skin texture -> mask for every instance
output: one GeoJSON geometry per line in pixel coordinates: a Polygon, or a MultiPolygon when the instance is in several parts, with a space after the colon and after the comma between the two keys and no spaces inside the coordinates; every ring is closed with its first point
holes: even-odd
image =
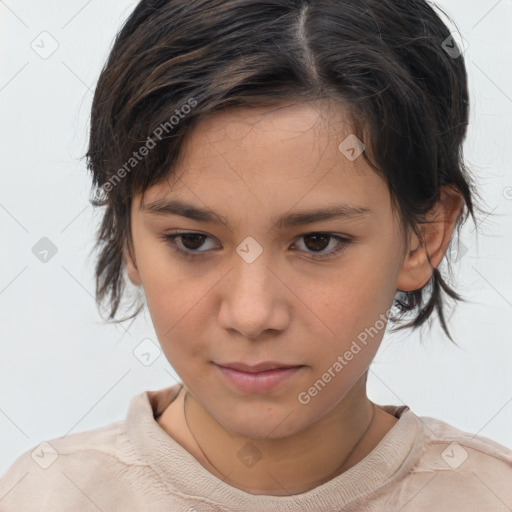
{"type": "Polygon", "coordinates": [[[145,192],[144,205],[163,198],[180,199],[201,208],[210,209],[227,218],[228,227],[172,215],[157,215],[140,211],[142,195],[134,196],[131,215],[134,253],[125,252],[127,272],[133,284],[143,287],[149,310],[162,350],[188,390],[187,419],[196,439],[191,436],[183,416],[183,392],[179,395],[158,420],[163,429],[199,460],[204,467],[230,485],[255,494],[292,495],[315,487],[346,471],[367,455],[398,420],[377,407],[371,426],[347,460],[347,456],[371,422],[373,404],[366,395],[366,374],[386,329],[380,328],[324,387],[305,404],[298,400],[349,348],[358,335],[378,323],[390,309],[397,289],[414,291],[427,283],[432,271],[426,253],[436,267],[444,255],[463,199],[447,189],[429,217],[432,223],[423,226],[424,244],[412,233],[405,238],[393,213],[387,184],[360,157],[351,162],[337,147],[352,132],[342,110],[329,110],[320,101],[270,109],[237,109],[219,113],[201,122],[187,141],[175,175],[145,192]],[[268,360],[303,366],[296,374],[269,393],[246,393],[232,386],[213,363],[240,362],[253,364],[268,360]],[[361,218],[326,220],[279,230],[272,219],[282,214],[320,208],[341,202],[371,208],[372,214],[361,218]],[[205,255],[191,260],[177,254],[160,235],[176,230],[205,234],[207,238],[188,241],[176,239],[177,246],[205,255]],[[317,242],[303,235],[320,232],[336,234],[353,240],[334,256],[315,260],[315,254],[329,252],[338,245],[335,238],[317,242]],[[250,235],[264,251],[250,264],[236,252],[236,248],[250,235]],[[246,442],[262,456],[252,467],[247,467],[237,455],[246,442]]]}

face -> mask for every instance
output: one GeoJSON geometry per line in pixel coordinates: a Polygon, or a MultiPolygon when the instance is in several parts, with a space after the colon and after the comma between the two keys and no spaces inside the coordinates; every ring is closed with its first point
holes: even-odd
{"type": "Polygon", "coordinates": [[[373,172],[361,156],[355,159],[338,147],[352,132],[342,113],[328,116],[320,102],[273,109],[237,109],[202,120],[188,141],[176,171],[169,179],[134,197],[131,216],[135,260],[126,257],[130,279],[143,287],[152,321],[164,354],[197,402],[226,429],[251,439],[280,437],[297,433],[313,424],[335,407],[366,372],[380,344],[402,269],[404,244],[397,218],[392,215],[390,195],[385,182],[373,172]],[[220,370],[219,366],[240,362],[251,366],[268,361],[299,367],[262,378],[220,370]],[[344,206],[364,212],[351,215],[304,217],[297,215],[344,206]],[[210,216],[188,218],[186,208],[178,210],[165,202],[179,201],[195,209],[210,211],[210,216]],[[235,383],[228,375],[237,375],[243,383],[235,383]]]}

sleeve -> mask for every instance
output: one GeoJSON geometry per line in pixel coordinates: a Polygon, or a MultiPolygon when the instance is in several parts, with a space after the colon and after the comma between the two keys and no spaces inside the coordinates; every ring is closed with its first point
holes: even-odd
{"type": "Polygon", "coordinates": [[[61,512],[73,510],[79,510],[85,512],[98,512],[98,506],[94,503],[94,499],[81,490],[79,486],[71,477],[73,466],[87,474],[88,470],[87,464],[82,465],[80,460],[72,460],[65,456],[61,456],[53,449],[49,443],[43,443],[24,452],[7,470],[0,479],[0,512],[61,512]],[[67,459],[65,466],[62,459],[67,459]]]}

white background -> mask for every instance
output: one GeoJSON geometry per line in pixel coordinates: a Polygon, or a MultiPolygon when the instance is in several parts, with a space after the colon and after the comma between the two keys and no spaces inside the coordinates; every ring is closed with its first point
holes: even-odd
{"type": "MultiPolygon", "coordinates": [[[[0,288],[1,378],[0,417],[1,436],[0,475],[20,454],[45,440],[99,427],[125,418],[130,397],[145,390],[163,388],[175,383],[175,374],[162,354],[151,366],[145,367],[133,355],[134,348],[146,337],[158,343],[147,312],[134,323],[123,327],[102,324],[94,299],[94,258],[89,256],[100,215],[88,202],[91,181],[85,166],[90,108],[95,84],[109,51],[114,35],[137,3],[129,0],[74,0],[30,1],[0,0],[2,51],[0,82],[1,158],[0,219],[2,238],[0,288]],[[57,51],[44,60],[31,47],[31,43],[45,30],[58,42],[57,51]],[[59,251],[45,264],[35,257],[31,248],[43,237],[49,237],[59,251]]],[[[477,238],[472,221],[467,222],[461,239],[464,245],[454,269],[455,287],[469,302],[459,304],[448,324],[461,349],[454,347],[442,334],[437,320],[430,332],[424,328],[421,343],[418,331],[387,334],[371,368],[368,385],[370,399],[380,404],[407,404],[417,415],[437,417],[461,429],[512,447],[512,329],[512,214],[511,173],[512,95],[511,0],[446,0],[440,3],[455,22],[469,45],[465,54],[470,78],[471,108],[470,130],[465,149],[469,165],[477,177],[485,208],[493,214],[480,220],[477,238]]]]}

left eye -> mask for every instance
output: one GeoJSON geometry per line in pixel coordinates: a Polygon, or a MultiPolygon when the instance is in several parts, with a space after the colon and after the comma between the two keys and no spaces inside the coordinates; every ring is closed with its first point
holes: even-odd
{"type": "MultiPolygon", "coordinates": [[[[311,255],[313,259],[318,259],[331,257],[344,250],[351,241],[350,239],[329,233],[318,232],[301,235],[298,240],[304,239],[306,249],[299,249],[311,255]],[[330,245],[332,249],[326,250],[330,245]]],[[[173,250],[181,256],[192,258],[203,257],[208,251],[215,247],[211,247],[204,250],[199,250],[204,244],[206,239],[213,240],[206,234],[189,232],[189,233],[163,234],[161,237],[173,250]]],[[[296,244],[291,245],[293,249],[296,244]]]]}
{"type": "Polygon", "coordinates": [[[312,233],[310,234],[302,235],[299,239],[304,239],[306,248],[307,249],[311,250],[313,255],[318,254],[322,257],[331,256],[336,254],[345,248],[351,240],[341,237],[340,236],[328,233],[312,233]],[[331,245],[331,250],[325,250],[325,249],[331,245]],[[331,244],[334,240],[335,244],[331,244]]]}

